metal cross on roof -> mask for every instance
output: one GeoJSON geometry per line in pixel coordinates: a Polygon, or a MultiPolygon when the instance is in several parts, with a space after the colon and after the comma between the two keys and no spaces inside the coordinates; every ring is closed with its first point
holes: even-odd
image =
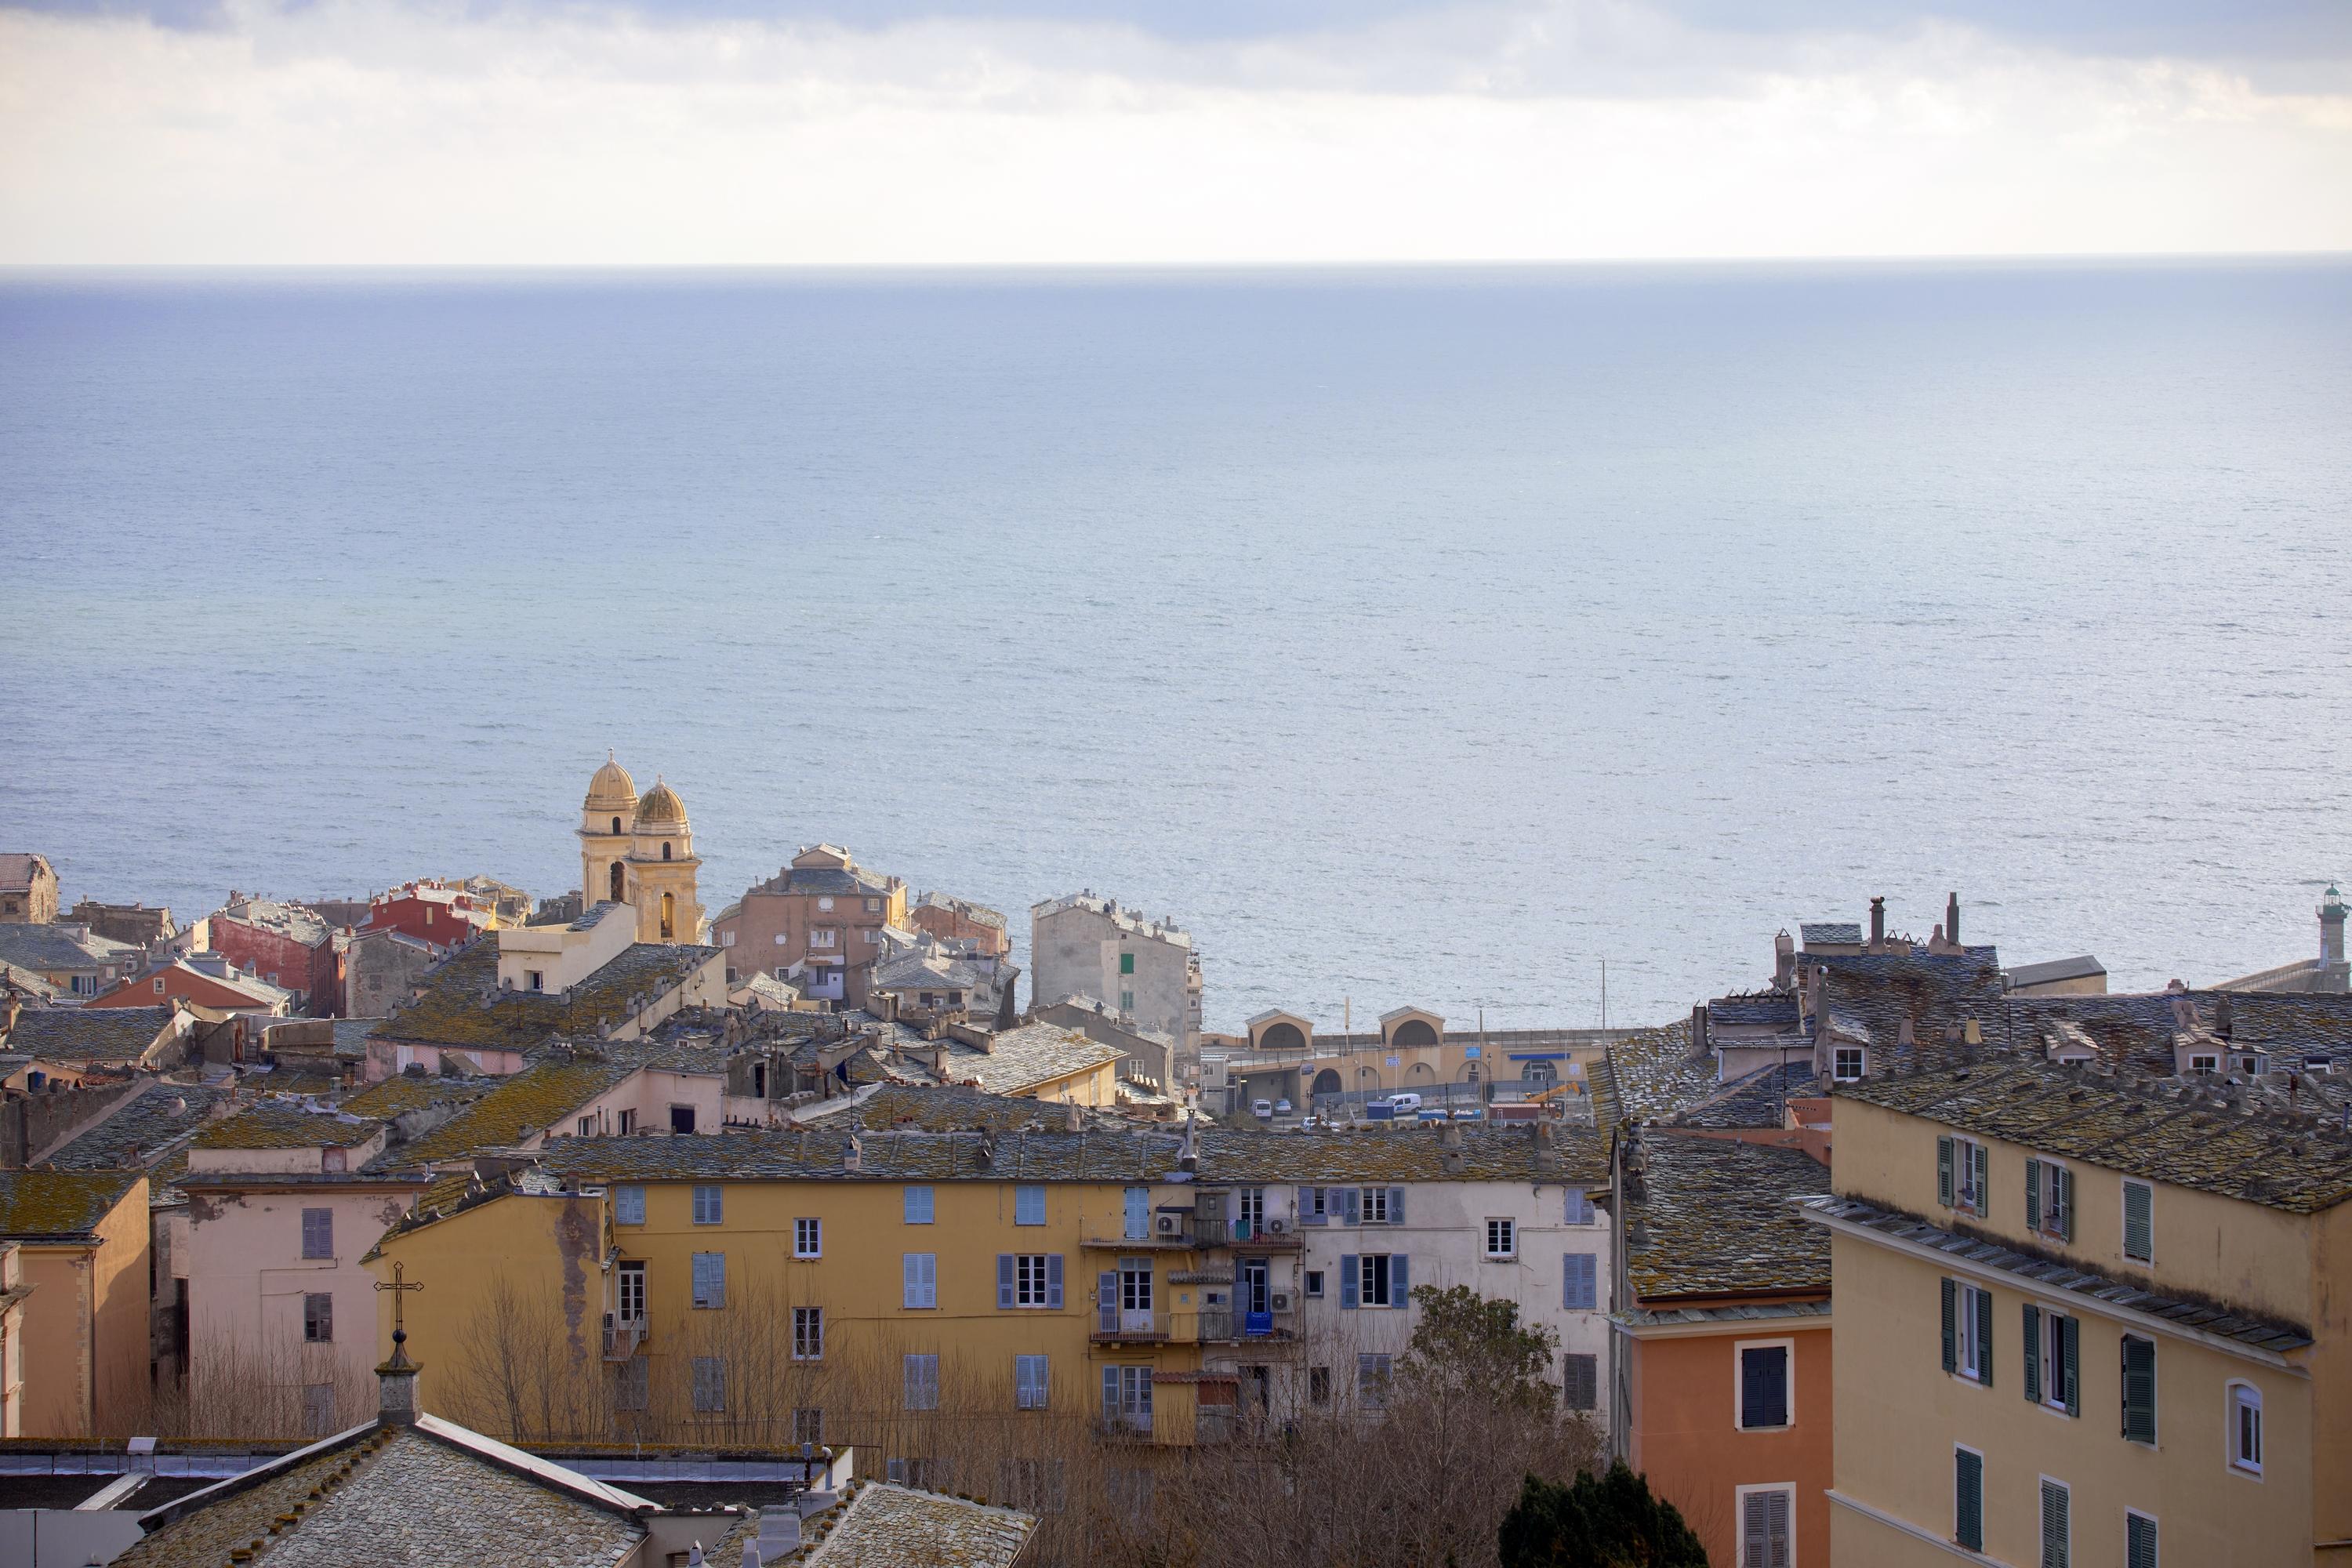
{"type": "Polygon", "coordinates": [[[377,1291],[391,1291],[394,1293],[394,1329],[393,1337],[396,1345],[405,1343],[403,1307],[404,1292],[421,1291],[425,1287],[422,1282],[408,1283],[404,1280],[404,1264],[395,1261],[394,1271],[394,1280],[390,1282],[377,1281],[373,1288],[377,1291]]]}

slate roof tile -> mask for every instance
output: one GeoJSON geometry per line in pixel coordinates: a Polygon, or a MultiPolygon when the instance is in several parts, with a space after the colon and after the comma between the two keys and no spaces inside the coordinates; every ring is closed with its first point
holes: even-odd
{"type": "Polygon", "coordinates": [[[1702,1136],[1677,1135],[1652,1130],[1637,1143],[1645,1167],[1639,1175],[1637,1198],[1630,1189],[1621,1198],[1620,1234],[1631,1237],[1624,1244],[1627,1277],[1635,1295],[1647,1306],[1671,1298],[1775,1291],[1830,1291],[1831,1252],[1827,1232],[1805,1220],[1793,1201],[1829,1191],[1830,1170],[1801,1152],[1702,1136]]]}
{"type": "Polygon", "coordinates": [[[604,1026],[619,1024],[634,1014],[637,998],[649,1001],[679,986],[720,950],[703,946],[639,943],[626,949],[564,995],[497,990],[497,944],[484,942],[462,949],[427,973],[423,995],[399,1007],[374,1029],[373,1037],[445,1046],[493,1047],[530,1052],[557,1036],[596,1037],[604,1026]]]}

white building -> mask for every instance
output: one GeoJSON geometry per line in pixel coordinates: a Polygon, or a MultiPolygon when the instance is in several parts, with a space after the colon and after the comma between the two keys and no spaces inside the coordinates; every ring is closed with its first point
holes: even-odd
{"type": "Polygon", "coordinates": [[[1041,902],[1032,908],[1032,1005],[1039,1008],[1073,998],[1097,1000],[1140,1029],[1164,1035],[1179,1043],[1180,1053],[1188,1059],[1197,1048],[1199,1029],[1197,986],[1192,938],[1170,920],[1151,921],[1108,898],[1088,891],[1041,902]]]}

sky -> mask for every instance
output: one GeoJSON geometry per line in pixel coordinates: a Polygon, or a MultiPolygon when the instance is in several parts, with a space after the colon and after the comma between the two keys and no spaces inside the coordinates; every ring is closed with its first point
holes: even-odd
{"type": "Polygon", "coordinates": [[[560,0],[0,0],[0,264],[929,265],[1212,264],[2299,252],[2352,250],[2352,0],[679,0],[659,5],[560,0]]]}

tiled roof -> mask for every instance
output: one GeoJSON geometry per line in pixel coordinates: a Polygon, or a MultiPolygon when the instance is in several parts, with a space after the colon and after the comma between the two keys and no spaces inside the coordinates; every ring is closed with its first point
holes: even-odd
{"type": "Polygon", "coordinates": [[[1001,930],[1006,927],[1006,918],[1001,911],[938,891],[927,891],[916,901],[919,906],[946,910],[958,914],[976,924],[1001,930]]]}
{"type": "Polygon", "coordinates": [[[45,858],[35,853],[11,852],[0,855],[0,888],[25,889],[31,886],[36,867],[47,871],[48,868],[45,858]]]}
{"type": "Polygon", "coordinates": [[[1620,1223],[1632,1291],[1647,1303],[1666,1298],[1774,1292],[1828,1292],[1832,1281],[1828,1233],[1804,1220],[1791,1200],[1825,1194],[1830,1188],[1830,1170],[1799,1151],[1766,1147],[1717,1138],[1653,1132],[1627,1152],[1628,1173],[1620,1223]]]}
{"type": "Polygon", "coordinates": [[[195,1147],[207,1150],[243,1150],[305,1148],[352,1148],[366,1142],[382,1131],[383,1122],[331,1110],[310,1110],[298,1104],[272,1100],[206,1126],[195,1138],[195,1147]]]}
{"type": "Polygon", "coordinates": [[[1799,925],[1801,942],[1807,945],[1817,943],[1846,945],[1858,945],[1863,940],[1861,928],[1858,922],[1805,922],[1799,925]]]}
{"type": "Polygon", "coordinates": [[[1170,923],[1148,920],[1138,910],[1119,904],[1108,898],[1084,893],[1067,895],[1032,905],[1033,921],[1073,910],[1083,910],[1099,915],[1131,935],[1143,939],[1161,941],[1189,950],[1193,944],[1192,935],[1170,923]]]}
{"type": "Polygon", "coordinates": [[[2084,1068],[2062,1067],[2022,1053],[1989,1053],[1969,1066],[1834,1086],[1834,1094],[2024,1146],[2034,1151],[2294,1213],[2317,1213],[2352,1197],[2352,1140],[2319,1118],[2283,1116],[2216,1101],[2228,1089],[2205,1089],[2193,1081],[2159,1082],[2084,1068]]]}
{"type": "Polygon", "coordinates": [[[412,1142],[385,1152],[377,1163],[396,1166],[467,1158],[479,1150],[511,1146],[521,1137],[541,1132],[638,1070],[642,1061],[635,1056],[622,1059],[602,1058],[541,1061],[506,1079],[457,1116],[412,1142]]]}
{"type": "Polygon", "coordinates": [[[1116,1063],[1123,1056],[1118,1047],[1091,1040],[1079,1032],[1051,1024],[1038,1023],[995,1034],[987,1051],[950,1040],[944,1076],[950,1083],[971,1083],[990,1093],[1014,1094],[1079,1073],[1116,1063]]]}
{"type": "Polygon", "coordinates": [[[702,946],[640,943],[630,946],[560,999],[556,994],[497,990],[498,952],[495,944],[484,941],[463,949],[426,973],[423,995],[400,1006],[374,1030],[375,1037],[462,1047],[478,1047],[530,1051],[557,1035],[593,1037],[606,1025],[620,1025],[638,1010],[635,1003],[650,1001],[679,986],[720,950],[702,946]]]}
{"type": "Polygon", "coordinates": [[[374,1029],[383,1020],[377,1018],[337,1018],[332,1021],[333,1054],[340,1058],[362,1060],[366,1054],[366,1041],[374,1029]]]}
{"type": "Polygon", "coordinates": [[[283,936],[314,949],[329,942],[335,931],[331,923],[311,909],[277,900],[253,899],[228,905],[213,918],[224,919],[283,936]]]}
{"type": "Polygon", "coordinates": [[[53,999],[60,994],[58,988],[38,973],[13,963],[0,962],[0,989],[12,987],[20,993],[40,998],[53,999]]]}
{"type": "Polygon", "coordinates": [[[769,894],[884,897],[891,890],[887,880],[853,866],[848,868],[819,867],[789,867],[751,891],[769,894]]]}
{"type": "Polygon", "coordinates": [[[1708,1054],[1694,1055],[1690,1047],[1691,1028],[1687,1020],[1643,1031],[1610,1044],[1605,1053],[1620,1116],[1637,1121],[1664,1119],[1708,1099],[1719,1089],[1717,1060],[1708,1054]]]}
{"type": "Polygon", "coordinates": [[[82,927],[68,924],[0,922],[0,961],[40,972],[63,972],[107,964],[121,965],[136,962],[140,949],[98,935],[82,927]]]}
{"type": "Polygon", "coordinates": [[[1210,1127],[1200,1131],[1200,1181],[1302,1183],[1497,1181],[1606,1183],[1608,1173],[1607,1135],[1592,1128],[1566,1124],[1505,1124],[1451,1122],[1402,1125],[1349,1132],[1249,1131],[1210,1127]],[[1539,1127],[1551,1132],[1551,1143],[1540,1142],[1539,1127]],[[1449,1132],[1460,1133],[1458,1148],[1448,1144],[1449,1132]]]}
{"type": "Polygon", "coordinates": [[[124,1197],[132,1184],[144,1179],[144,1173],[133,1171],[0,1171],[0,1237],[20,1239],[40,1237],[82,1237],[89,1234],[124,1197]]]}
{"type": "Polygon", "coordinates": [[[173,1020],[175,1011],[172,1006],[35,1009],[23,1012],[7,1038],[8,1050],[60,1061],[128,1063],[142,1058],[173,1020]]]}
{"type": "Polygon", "coordinates": [[[986,1128],[1004,1131],[1034,1126],[1063,1126],[1064,1109],[1026,1098],[995,1095],[961,1088],[923,1088],[883,1082],[863,1094],[796,1108],[796,1120],[806,1124],[880,1130],[906,1126],[931,1131],[976,1131],[986,1128]]]}
{"type": "Polygon", "coordinates": [[[872,988],[887,991],[988,991],[995,986],[1000,965],[993,957],[974,957],[925,950],[916,950],[893,955],[878,964],[871,982],[872,988]]]}
{"type": "Polygon", "coordinates": [[[2234,1340],[2262,1349],[2281,1352],[2311,1345],[2311,1336],[2299,1327],[2260,1321],[2212,1304],[2154,1293],[2064,1263],[2039,1258],[1995,1243],[1938,1228],[1916,1218],[1849,1198],[1823,1197],[1804,1205],[1804,1212],[1824,1220],[1842,1222],[2020,1277],[2046,1291],[2074,1293],[2170,1321],[2178,1326],[2234,1340]]]}
{"type": "Polygon", "coordinates": [[[2106,974],[2105,967],[2094,955],[2083,955],[2016,966],[2008,972],[2009,984],[2018,987],[2106,974]]]}
{"type": "Polygon", "coordinates": [[[1768,1065],[1718,1087],[1714,1094],[1664,1120],[1670,1125],[1714,1129],[1780,1128],[1785,1125],[1784,1103],[1790,1096],[1808,1096],[1820,1093],[1810,1055],[1804,1060],[1768,1065]]]}
{"type": "Polygon", "coordinates": [[[49,1154],[42,1163],[58,1170],[112,1170],[152,1167],[203,1125],[215,1102],[226,1097],[223,1089],[200,1085],[180,1085],[152,1079],[130,1101],[116,1108],[103,1121],[49,1154]]]}
{"type": "Polygon", "coordinates": [[[858,1487],[851,1500],[803,1521],[803,1547],[779,1562],[812,1568],[1008,1568],[1022,1553],[1038,1521],[1032,1514],[886,1483],[867,1482],[858,1487]]]}
{"type": "Polygon", "coordinates": [[[1792,991],[1769,991],[1726,995],[1710,1001],[1707,1005],[1710,1024],[1740,1026],[1769,1026],[1793,1028],[1801,1023],[1798,994],[1792,991]]]}
{"type": "Polygon", "coordinates": [[[1735,1306],[1630,1308],[1614,1312],[1612,1316],[1635,1328],[1711,1322],[1744,1323],[1830,1316],[1832,1305],[1826,1299],[1739,1304],[1735,1306]]]}
{"type": "Polygon", "coordinates": [[[342,1109],[357,1115],[389,1120],[408,1111],[437,1104],[467,1105],[498,1089],[501,1080],[402,1075],[375,1083],[341,1101],[342,1109]]]}
{"type": "Polygon", "coordinates": [[[1826,969],[1825,995],[1833,1032],[1873,1049],[1873,1067],[1940,1060],[1948,1032],[1958,1032],[1972,1019],[1988,1037],[2000,1028],[2008,997],[1994,949],[1980,946],[1935,954],[1916,947],[1906,952],[1808,956],[1800,961],[1801,973],[1816,966],[1826,969]],[[1915,1047],[1908,1052],[1900,1045],[1906,1020],[1910,1024],[1915,1047]]]}
{"type": "Polygon", "coordinates": [[[634,1558],[647,1531],[626,1503],[649,1509],[647,1501],[575,1476],[580,1488],[550,1484],[542,1477],[569,1472],[425,1416],[413,1428],[372,1426],[315,1445],[142,1516],[148,1533],[112,1561],[122,1568],[229,1564],[231,1551],[249,1548],[252,1568],[343,1568],[361,1563],[396,1564],[400,1568],[477,1568],[485,1563],[527,1563],[552,1568],[613,1568],[634,1558]]]}

